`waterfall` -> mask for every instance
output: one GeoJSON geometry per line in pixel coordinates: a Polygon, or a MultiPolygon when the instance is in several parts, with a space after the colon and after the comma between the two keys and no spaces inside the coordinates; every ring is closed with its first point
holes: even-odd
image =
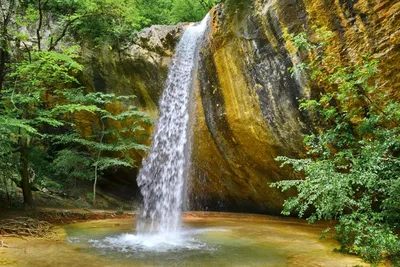
{"type": "Polygon", "coordinates": [[[183,193],[189,157],[190,145],[189,117],[191,93],[193,85],[193,78],[197,65],[198,50],[209,20],[208,14],[201,23],[193,24],[187,27],[178,45],[169,71],[167,83],[159,105],[160,115],[156,127],[152,145],[149,155],[144,161],[137,179],[143,198],[143,208],[137,223],[137,232],[142,233],[146,232],[173,233],[177,232],[179,228],[183,197],[183,193]]]}

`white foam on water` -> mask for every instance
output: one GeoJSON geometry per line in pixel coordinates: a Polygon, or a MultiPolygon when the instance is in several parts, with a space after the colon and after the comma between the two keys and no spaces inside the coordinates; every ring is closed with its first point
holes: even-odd
{"type": "Polygon", "coordinates": [[[124,234],[112,237],[107,237],[103,239],[93,239],[89,240],[93,247],[100,249],[107,249],[122,252],[161,252],[168,252],[193,250],[210,251],[214,251],[215,248],[209,246],[198,238],[199,235],[209,232],[225,232],[230,230],[228,230],[217,228],[208,228],[204,229],[200,229],[186,230],[182,231],[178,234],[170,233],[136,234],[124,234]]]}

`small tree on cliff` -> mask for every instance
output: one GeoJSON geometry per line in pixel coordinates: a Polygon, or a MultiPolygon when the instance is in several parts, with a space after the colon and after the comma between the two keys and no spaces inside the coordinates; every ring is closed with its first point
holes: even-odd
{"type": "Polygon", "coordinates": [[[277,158],[285,164],[292,165],[295,171],[305,173],[305,180],[283,181],[273,184],[285,191],[292,187],[297,189],[298,195],[285,201],[283,214],[287,215],[294,211],[298,212],[300,217],[307,216],[309,221],[338,219],[335,235],[341,244],[341,251],[360,255],[367,261],[378,262],[385,257],[393,258],[400,256],[400,242],[396,231],[400,221],[400,175],[400,103],[387,94],[387,90],[372,83],[371,78],[378,73],[378,61],[369,56],[361,57],[358,63],[346,65],[338,62],[329,46],[333,33],[323,29],[317,29],[315,35],[316,43],[309,42],[305,33],[294,35],[286,32],[285,37],[288,49],[295,55],[301,57],[304,61],[291,70],[309,74],[312,81],[324,91],[318,99],[302,100],[300,109],[309,111],[321,125],[315,132],[304,137],[304,143],[308,150],[308,157],[304,159],[292,159],[285,157],[277,158]]]}
{"type": "MultiPolygon", "coordinates": [[[[148,146],[141,144],[147,135],[139,133],[145,130],[142,126],[153,123],[145,113],[141,112],[134,107],[127,108],[122,110],[114,107],[127,106],[135,96],[116,96],[115,94],[93,93],[89,93],[85,94],[82,89],[76,89],[61,92],[67,101],[67,105],[60,106],[56,108],[56,112],[60,114],[70,114],[72,119],[76,113],[76,109],[78,106],[80,115],[85,114],[92,115],[94,124],[92,128],[92,134],[87,135],[78,129],[74,129],[68,133],[54,136],[55,144],[69,147],[59,153],[56,159],[54,167],[59,170],[65,169],[65,163],[67,165],[77,171],[74,178],[88,179],[93,181],[93,205],[96,206],[96,191],[99,174],[110,168],[121,167],[131,168],[137,165],[131,154],[134,151],[142,150],[147,150],[148,146]],[[85,167],[92,170],[93,175],[87,177],[87,172],[78,171],[79,165],[83,162],[87,162],[85,167]],[[78,153],[79,147],[85,147],[89,153],[78,153]],[[75,155],[67,160],[70,155],[75,155]]],[[[66,171],[64,175],[68,175],[66,171]]]]}

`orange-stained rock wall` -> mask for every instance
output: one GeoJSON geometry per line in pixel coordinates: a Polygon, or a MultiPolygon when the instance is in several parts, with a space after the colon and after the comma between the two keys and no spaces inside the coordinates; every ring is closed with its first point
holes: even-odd
{"type": "Polygon", "coordinates": [[[190,191],[192,209],[214,209],[269,213],[278,213],[281,209],[282,201],[289,196],[269,187],[272,182],[284,179],[299,179],[288,169],[281,169],[274,158],[280,155],[299,157],[303,156],[302,135],[313,128],[312,121],[298,111],[298,98],[310,97],[314,92],[303,78],[296,76],[292,77],[288,70],[296,59],[292,58],[286,50],[282,36],[284,28],[288,28],[289,32],[297,33],[304,31],[311,34],[313,25],[320,27],[325,26],[334,33],[335,37],[330,49],[337,54],[337,62],[356,62],[365,54],[371,54],[380,60],[380,72],[375,81],[377,86],[384,87],[386,91],[394,97],[399,97],[400,77],[400,1],[351,0],[251,0],[246,8],[232,12],[221,6],[212,10],[211,28],[201,52],[196,90],[196,122],[194,128],[194,134],[192,180],[190,191]]]}

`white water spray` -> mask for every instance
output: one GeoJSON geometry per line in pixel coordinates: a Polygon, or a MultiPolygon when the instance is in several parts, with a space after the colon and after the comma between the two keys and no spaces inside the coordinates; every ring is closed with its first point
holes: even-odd
{"type": "Polygon", "coordinates": [[[187,27],[177,47],[173,62],[168,75],[167,85],[160,102],[160,116],[158,120],[150,153],[144,163],[137,180],[142,194],[144,203],[142,213],[137,224],[137,230],[138,234],[153,233],[166,234],[170,235],[178,233],[183,199],[183,191],[190,148],[189,139],[189,114],[191,93],[193,85],[193,77],[197,64],[198,49],[209,21],[209,14],[200,23],[191,25],[187,27]]]}

